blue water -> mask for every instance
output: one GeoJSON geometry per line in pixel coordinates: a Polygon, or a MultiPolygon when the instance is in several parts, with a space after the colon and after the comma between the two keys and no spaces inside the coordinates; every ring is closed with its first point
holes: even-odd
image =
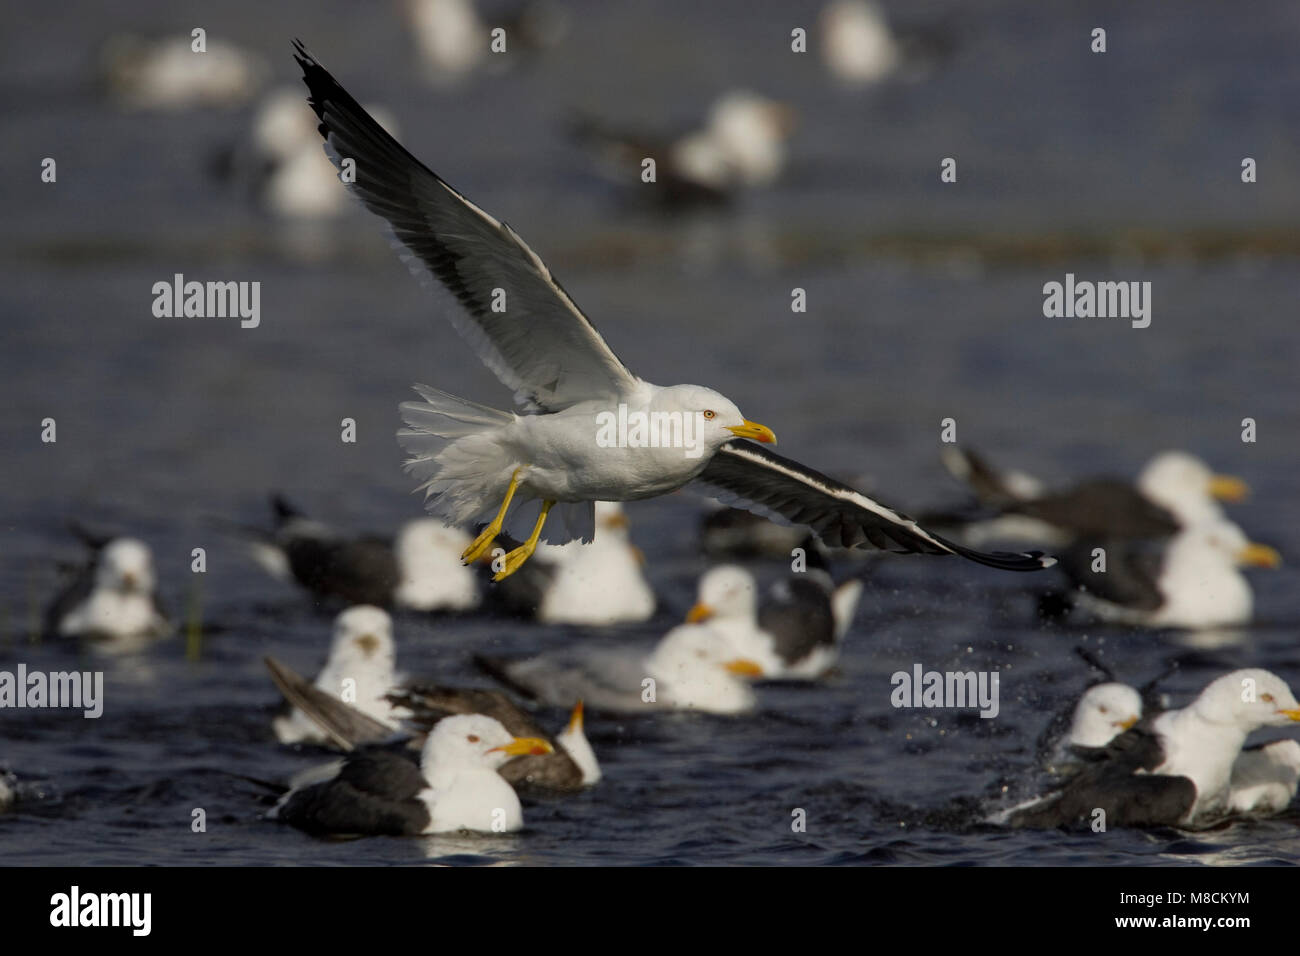
{"type": "MultiPolygon", "coordinates": [[[[528,863],[1232,863],[1300,860],[1295,815],[1202,832],[1006,833],[974,822],[1031,771],[1037,734],[1091,678],[1072,650],[1084,643],[1135,683],[1180,662],[1164,687],[1179,703],[1229,668],[1265,665],[1300,687],[1296,470],[1300,183],[1296,48],[1300,9],[1288,3],[1144,5],[1011,2],[891,5],[901,19],[953,16],[962,41],[954,61],[924,80],[855,93],[833,88],[814,59],[787,52],[790,27],[813,24],[815,4],[727,3],[573,4],[573,29],[564,47],[525,67],[438,92],[424,85],[397,20],[347,4],[143,3],[110,15],[98,4],[72,4],[55,20],[16,8],[0,38],[5,230],[0,239],[0,669],[103,667],[108,691],[103,718],[0,710],[0,761],[24,780],[28,799],[0,820],[1,860],[12,863],[405,863],[431,858],[528,863]],[[606,780],[589,794],[525,805],[526,831],[506,838],[321,842],[261,820],[263,792],[240,776],[279,780],[318,757],[277,747],[268,728],[276,695],[260,661],[269,652],[308,673],[322,661],[331,621],[295,592],[263,577],[210,519],[264,522],[266,493],[280,488],[317,515],[354,530],[389,530],[419,513],[393,438],[397,406],[417,380],[499,406],[509,399],[385,245],[375,220],[358,211],[312,232],[322,251],[304,258],[289,234],[204,174],[210,152],[240,135],[249,110],[121,114],[101,100],[91,70],[97,47],[111,31],[187,32],[195,24],[263,52],[283,82],[296,82],[287,39],[299,35],[354,94],[391,107],[414,153],[531,242],[633,370],[654,382],[708,382],[781,436],[781,451],[914,512],[960,498],[938,462],[940,419],[956,417],[960,440],[1057,483],[1090,473],[1132,474],[1156,450],[1183,446],[1251,482],[1255,495],[1232,514],[1291,563],[1255,575],[1258,625],[1218,641],[1086,626],[1046,629],[1035,623],[1033,590],[1049,576],[1015,576],[948,559],[891,556],[837,570],[867,575],[867,591],[838,670],[823,686],[762,688],[757,716],[588,717],[606,780]],[[802,117],[786,178],[728,215],[660,220],[626,211],[559,129],[574,107],[653,127],[690,122],[721,89],[744,84],[797,105],[802,117]],[[177,609],[193,600],[190,549],[208,549],[197,661],[178,637],[139,657],[100,663],[30,637],[30,620],[55,588],[57,563],[79,557],[63,523],[73,516],[143,537],[156,551],[163,596],[177,609]],[[999,669],[1000,716],[892,709],[889,674],[919,662],[931,669],[999,669]],[[1043,318],[1042,285],[1066,275],[1151,281],[1153,325],[1043,318]],[[262,323],[152,317],[150,286],[175,274],[262,282],[262,323]],[[1087,34],[1106,25],[1111,53],[1088,54],[1087,34]],[[58,185],[38,183],[39,158],[58,158],[58,185]],[[938,184],[938,161],[958,158],[958,184],[938,184]],[[1241,157],[1258,160],[1259,183],[1239,183],[1241,157]],[[339,442],[340,418],[358,421],[357,444],[339,442]],[[808,314],[789,312],[794,286],[808,290],[808,314]],[[58,443],[39,442],[42,418],[58,420],[58,443]],[[1242,418],[1258,421],[1259,441],[1240,442],[1242,418]],[[207,811],[207,833],[190,832],[192,809],[207,811]],[[807,811],[807,832],[791,832],[794,809],[807,811]]],[[[484,619],[398,618],[399,663],[412,675],[478,682],[471,653],[522,654],[583,641],[648,644],[684,615],[705,560],[696,553],[697,500],[678,494],[628,508],[663,609],[647,626],[590,632],[484,619]]]]}

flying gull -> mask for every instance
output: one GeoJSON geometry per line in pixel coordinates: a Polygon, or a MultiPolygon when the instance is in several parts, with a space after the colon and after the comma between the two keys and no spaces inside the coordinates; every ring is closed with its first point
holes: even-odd
{"type": "Polygon", "coordinates": [[[1212,681],[1189,707],[1144,717],[1137,725],[1121,734],[1059,790],[1000,814],[996,821],[1024,827],[1051,827],[1092,820],[1095,809],[1105,810],[1107,826],[1199,825],[1221,817],[1231,810],[1232,776],[1247,736],[1257,729],[1300,721],[1300,705],[1283,679],[1265,670],[1245,668],[1212,681]]]}
{"type": "Polygon", "coordinates": [[[337,775],[289,791],[268,814],[268,818],[283,821],[313,835],[413,835],[459,831],[510,832],[523,828],[523,815],[517,794],[497,770],[516,755],[549,753],[550,746],[545,740],[513,737],[496,719],[480,715],[445,717],[427,737],[418,765],[405,753],[382,750],[363,750],[349,755],[339,765],[337,775]]]}
{"type": "Polygon", "coordinates": [[[659,496],[694,482],[709,493],[814,529],[829,545],[868,546],[922,553],[955,553],[1001,569],[1034,570],[1053,563],[1039,554],[978,553],[928,533],[910,519],[813,470],[738,438],[774,443],[772,430],[744,418],[733,402],[711,389],[692,385],[659,387],[637,377],[618,359],[539,258],[512,229],[465,199],[387,134],[298,42],[294,45],[328,154],[338,167],[353,159],[357,177],[350,187],[370,210],[385,219],[407,262],[418,275],[444,285],[462,304],[451,320],[522,405],[523,414],[498,410],[419,385],[422,401],[402,405],[406,426],[398,435],[409,454],[407,470],[422,481],[428,511],[460,527],[490,516],[484,530],[462,557],[469,562],[488,554],[513,502],[540,501],[538,516],[524,543],[504,556],[498,580],[515,572],[535,550],[550,512],[558,505],[565,530],[547,534],[552,544],[594,536],[594,500],[633,500],[659,496]],[[622,414],[670,424],[659,442],[599,442],[603,424],[622,414]],[[687,421],[698,425],[691,443],[685,442],[687,421]]]}

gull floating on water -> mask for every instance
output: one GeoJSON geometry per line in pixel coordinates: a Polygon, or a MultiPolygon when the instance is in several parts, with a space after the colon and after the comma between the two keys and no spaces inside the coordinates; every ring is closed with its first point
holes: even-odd
{"type": "Polygon", "coordinates": [[[266,571],[279,580],[294,580],[320,600],[341,600],[350,604],[396,605],[419,611],[466,611],[479,606],[478,582],[472,569],[464,567],[459,557],[471,539],[462,531],[446,526],[443,522],[427,518],[410,521],[400,529],[395,542],[380,535],[346,536],[323,523],[307,517],[279,494],[271,499],[277,527],[272,533],[236,525],[236,530],[248,539],[252,556],[266,571]]]}
{"type": "MultiPolygon", "coordinates": [[[[355,709],[393,732],[397,729],[399,720],[406,712],[392,704],[387,695],[401,681],[396,672],[395,653],[391,617],[378,607],[361,605],[347,609],[336,617],[329,657],[313,685],[319,690],[335,698],[345,699],[345,693],[355,709]]],[[[294,705],[288,714],[278,716],[272,721],[277,740],[285,744],[307,743],[322,744],[331,743],[331,738],[310,715],[294,705]]],[[[275,677],[278,662],[267,661],[275,677]]],[[[277,679],[277,684],[284,690],[283,682],[277,679]]]]}
{"type": "Polygon", "coordinates": [[[1061,553],[1061,568],[1077,589],[1068,599],[1102,620],[1155,628],[1199,629],[1245,625],[1252,619],[1254,598],[1241,566],[1276,568],[1282,560],[1276,549],[1249,541],[1239,526],[1223,518],[1183,529],[1164,542],[1098,541],[1081,542],[1061,553]],[[1094,571],[1096,546],[1105,551],[1105,571],[1094,571]]]}
{"type": "Polygon", "coordinates": [[[836,587],[827,571],[814,567],[778,582],[760,603],[754,576],[739,566],[723,565],[712,569],[699,579],[697,602],[688,613],[688,623],[706,622],[726,635],[732,646],[744,657],[758,662],[764,679],[812,680],[823,676],[838,659],[842,640],[852,622],[862,590],[862,583],[854,579],[836,587]]]}
{"type": "Polygon", "coordinates": [[[262,57],[217,37],[206,37],[204,52],[193,50],[194,39],[189,35],[151,39],[133,35],[119,35],[109,38],[101,52],[101,68],[111,97],[125,109],[178,110],[199,107],[234,107],[251,99],[264,84],[269,74],[269,66],[262,57]]]}
{"type": "Polygon", "coordinates": [[[474,659],[486,672],[523,694],[554,706],[562,706],[566,700],[581,699],[593,709],[615,713],[642,714],[657,710],[695,710],[717,714],[739,714],[753,711],[756,701],[750,682],[764,675],[760,663],[742,656],[724,632],[706,623],[680,625],[666,634],[649,654],[624,648],[573,648],[529,658],[509,660],[479,656],[474,659]]]}
{"type": "Polygon", "coordinates": [[[656,608],[656,597],[643,572],[644,559],[640,550],[630,543],[627,517],[618,502],[595,502],[596,535],[590,545],[575,541],[560,545],[540,544],[534,559],[492,591],[491,597],[511,613],[548,623],[600,626],[649,620],[656,608]]]}
{"type": "Polygon", "coordinates": [[[1105,810],[1107,826],[1198,825],[1217,819],[1232,810],[1232,778],[1247,736],[1257,729],[1300,721],[1300,705],[1283,679],[1263,669],[1247,669],[1232,672],[1211,682],[1189,707],[1144,717],[1137,725],[1119,735],[1059,790],[1001,813],[996,821],[1029,827],[1053,827],[1081,821],[1091,822],[1095,809],[1105,810]]]}
{"type": "Polygon", "coordinates": [[[171,633],[172,626],[155,597],[156,578],[152,554],[147,544],[133,538],[97,538],[79,530],[79,535],[95,553],[56,597],[46,610],[46,629],[57,636],[87,639],[98,649],[113,652],[131,652],[171,633]]]}
{"type": "Polygon", "coordinates": [[[636,194],[666,208],[726,203],[737,190],[769,186],[779,177],[786,164],[786,141],[794,128],[796,115],[789,106],[745,90],[732,90],[719,97],[713,104],[703,127],[675,139],[664,139],[619,129],[591,117],[581,117],[572,122],[570,131],[576,140],[595,152],[612,179],[621,184],[638,186],[636,194]],[[644,160],[655,160],[655,182],[647,185],[641,181],[644,160]]]}
{"type": "Polygon", "coordinates": [[[575,791],[596,785],[603,775],[593,748],[585,735],[584,704],[580,699],[572,710],[564,729],[552,739],[539,728],[530,716],[500,691],[418,684],[395,691],[389,698],[412,714],[403,722],[425,734],[442,719],[455,714],[481,714],[497,720],[514,736],[542,739],[553,746],[553,752],[517,756],[500,768],[501,775],[516,788],[535,788],[554,791],[575,791]]]}
{"type": "Polygon", "coordinates": [[[280,820],[314,835],[414,835],[464,830],[480,832],[512,832],[523,828],[523,815],[517,794],[497,770],[516,755],[550,753],[551,747],[545,740],[514,737],[495,719],[480,715],[446,717],[432,730],[424,744],[419,766],[405,753],[382,750],[361,750],[342,759],[335,776],[290,790],[268,814],[268,818],[280,820]]]}
{"type": "Polygon", "coordinates": [[[812,527],[828,545],[956,554],[1002,569],[1035,570],[1053,563],[1039,554],[979,553],[934,536],[906,517],[813,470],[738,438],[773,443],[771,429],[744,418],[734,403],[712,389],[693,385],[659,387],[637,377],[620,361],[537,256],[512,229],[475,206],[406,151],[297,42],[296,53],[332,161],[355,160],[359,175],[349,188],[388,225],[408,265],[428,282],[441,284],[458,299],[463,310],[449,314],[453,323],[519,401],[522,414],[474,403],[427,386],[416,386],[424,401],[404,403],[400,439],[410,456],[406,469],[421,481],[429,511],[460,527],[488,518],[485,529],[463,555],[468,563],[488,554],[514,503],[540,502],[540,509],[524,544],[505,555],[498,580],[515,572],[535,551],[552,510],[559,506],[546,538],[554,543],[593,538],[595,500],[634,500],[662,495],[694,482],[707,494],[812,527]],[[651,444],[599,441],[612,418],[633,414],[669,424],[670,439],[651,444]],[[685,439],[688,421],[698,426],[688,449],[685,439]]]}
{"type": "MultiPolygon", "coordinates": [[[[1100,755],[1113,739],[1137,723],[1144,715],[1144,693],[1128,685],[1113,681],[1095,685],[1087,690],[1076,705],[1068,732],[1051,754],[1049,770],[1075,772],[1100,755]]],[[[1233,812],[1260,814],[1279,812],[1290,804],[1300,782],[1300,743],[1287,739],[1244,748],[1232,765],[1229,805],[1233,812]]],[[[1147,708],[1146,717],[1154,716],[1161,708],[1147,708]]]]}
{"type": "Polygon", "coordinates": [[[1201,459],[1182,451],[1166,451],[1155,456],[1143,468],[1135,482],[1107,477],[1093,478],[1060,490],[1049,490],[1037,479],[1022,472],[997,470],[975,452],[950,446],[944,450],[943,461],[953,475],[968,485],[983,505],[999,510],[998,518],[962,520],[964,540],[976,547],[993,540],[1014,540],[1059,547],[1081,538],[1105,537],[1137,539],[1167,537],[1182,529],[1225,517],[1218,501],[1240,501],[1250,490],[1241,478],[1214,473],[1201,459]]]}
{"type": "MultiPolygon", "coordinates": [[[[421,748],[431,728],[446,716],[479,714],[497,719],[514,736],[544,739],[555,749],[545,754],[516,756],[500,768],[501,776],[517,788],[574,793],[599,782],[602,773],[593,749],[586,737],[583,704],[580,700],[574,707],[563,730],[551,740],[525,711],[498,690],[461,688],[424,683],[394,687],[387,696],[400,718],[400,729],[396,733],[390,723],[380,722],[316,687],[280,663],[268,658],[266,662],[283,694],[340,749],[348,753],[368,745],[405,743],[406,748],[421,748]]],[[[307,772],[311,781],[320,779],[320,769],[307,772]]]]}
{"type": "MultiPolygon", "coordinates": [[[[313,115],[294,88],[280,88],[270,92],[259,101],[245,140],[223,149],[214,159],[214,171],[220,178],[231,180],[236,186],[248,189],[267,212],[280,219],[295,221],[318,221],[338,216],[346,207],[346,196],[339,188],[338,173],[321,151],[313,115]]],[[[368,106],[369,110],[386,129],[396,131],[395,123],[382,107],[368,106]]]]}
{"type": "MultiPolygon", "coordinates": [[[[892,28],[882,6],[871,0],[833,0],[821,10],[817,25],[822,61],[834,77],[846,86],[868,86],[900,74],[908,78],[919,78],[952,54],[955,43],[954,31],[939,23],[899,29],[892,28]]],[[[969,32],[970,24],[967,20],[962,26],[969,32]]]]}

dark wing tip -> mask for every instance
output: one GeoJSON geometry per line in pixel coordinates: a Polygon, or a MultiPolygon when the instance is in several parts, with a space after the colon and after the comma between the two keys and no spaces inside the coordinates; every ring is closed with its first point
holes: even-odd
{"type": "Polygon", "coordinates": [[[1036,571],[1052,567],[1057,564],[1057,559],[1040,551],[1031,551],[1018,553],[1010,552],[985,552],[968,548],[935,536],[940,541],[957,555],[984,565],[1004,570],[1019,571],[1036,571]]]}

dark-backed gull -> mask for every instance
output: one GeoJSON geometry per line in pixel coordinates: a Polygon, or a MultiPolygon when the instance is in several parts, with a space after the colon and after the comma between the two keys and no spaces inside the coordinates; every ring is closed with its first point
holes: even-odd
{"type": "Polygon", "coordinates": [[[78,529],[78,535],[94,551],[89,561],[80,568],[47,608],[45,618],[46,631],[58,636],[87,639],[97,649],[113,652],[127,652],[140,649],[152,641],[171,634],[172,626],[155,595],[156,579],[152,553],[146,544],[135,538],[102,538],[78,529]]]}
{"type": "Polygon", "coordinates": [[[1060,567],[1077,589],[1070,599],[1102,620],[1143,626],[1194,629],[1239,626],[1252,620],[1254,598],[1242,566],[1273,568],[1280,564],[1280,554],[1269,546],[1250,542],[1237,524],[1221,519],[1183,529],[1166,541],[1142,542],[1119,540],[1082,542],[1062,552],[1060,567]],[[1093,569],[1101,567],[1095,548],[1104,551],[1104,571],[1093,569]]]}
{"type": "Polygon", "coordinates": [[[269,534],[259,529],[235,526],[250,542],[252,557],[273,576],[282,580],[293,579],[320,601],[405,607],[419,611],[465,611],[479,606],[479,583],[473,570],[464,566],[459,556],[471,539],[462,531],[430,518],[412,520],[401,526],[395,540],[372,534],[350,536],[306,515],[281,495],[271,497],[277,527],[269,534]]]}
{"type": "Polygon", "coordinates": [[[686,617],[689,623],[706,622],[726,634],[734,649],[761,665],[764,679],[811,680],[823,676],[838,659],[842,639],[853,619],[862,590],[862,582],[853,579],[836,587],[826,571],[814,567],[778,582],[760,602],[754,576],[739,566],[723,565],[711,569],[699,580],[697,601],[686,617]]]}
{"type": "Polygon", "coordinates": [[[296,52],[329,155],[341,169],[345,160],[355,161],[356,180],[349,186],[370,210],[385,219],[412,270],[452,291],[464,310],[451,313],[452,321],[522,405],[524,414],[494,409],[422,385],[417,388],[424,400],[401,406],[407,425],[398,435],[410,455],[406,469],[423,482],[428,510],[460,527],[490,516],[484,531],[463,556],[469,562],[488,554],[513,502],[540,501],[540,510],[524,544],[505,555],[498,579],[511,575],[535,550],[551,510],[558,504],[564,528],[547,534],[552,543],[593,538],[595,500],[630,500],[659,496],[698,480],[706,491],[814,528],[828,544],[958,554],[1000,568],[1031,571],[1052,563],[1036,554],[982,554],[945,541],[923,530],[913,521],[812,470],[740,439],[774,442],[770,428],[745,419],[733,403],[712,389],[689,385],[660,388],[637,377],[622,364],[535,253],[510,228],[472,204],[406,151],[297,43],[296,52]],[[612,428],[614,420],[660,423],[667,431],[654,442],[641,433],[612,428]]]}
{"type": "Polygon", "coordinates": [[[289,791],[267,815],[315,835],[411,835],[459,831],[510,832],[523,828],[523,815],[517,794],[497,770],[518,755],[548,753],[551,748],[545,740],[514,737],[495,719],[480,715],[446,717],[427,735],[418,766],[407,753],[387,750],[360,750],[342,759],[335,776],[289,791]]]}
{"type": "Polygon", "coordinates": [[[768,186],[778,178],[786,163],[786,142],[795,125],[796,115],[790,107],[746,90],[731,90],[713,103],[703,127],[677,137],[662,137],[621,129],[590,117],[575,118],[570,130],[576,141],[595,152],[610,178],[625,186],[637,184],[635,195],[665,209],[726,203],[739,189],[768,186]],[[655,181],[651,184],[641,183],[644,160],[655,160],[655,181]]]}
{"type": "Polygon", "coordinates": [[[1169,451],[1158,454],[1145,465],[1135,482],[1109,477],[1093,478],[1059,490],[1046,489],[1037,479],[1019,472],[997,470],[974,451],[948,446],[942,457],[950,472],[969,486],[981,503],[1002,512],[999,517],[963,521],[963,539],[976,546],[999,540],[1023,541],[1059,547],[1076,540],[1100,537],[1136,539],[1167,537],[1185,528],[1224,517],[1218,501],[1238,501],[1248,493],[1248,486],[1239,478],[1214,473],[1202,460],[1186,452],[1169,451]]]}
{"type": "Polygon", "coordinates": [[[1232,672],[1211,682],[1189,707],[1144,717],[1137,725],[1121,734],[1060,789],[998,815],[997,821],[1024,827],[1051,827],[1095,820],[1097,810],[1104,811],[1106,826],[1199,825],[1222,817],[1231,810],[1232,776],[1247,736],[1258,729],[1300,721],[1300,705],[1283,679],[1263,669],[1247,669],[1232,672]]]}

